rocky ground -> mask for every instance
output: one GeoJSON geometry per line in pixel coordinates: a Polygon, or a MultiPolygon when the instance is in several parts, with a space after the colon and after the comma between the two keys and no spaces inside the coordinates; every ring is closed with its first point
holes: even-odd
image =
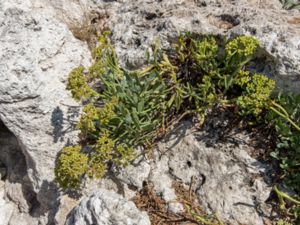
{"type": "Polygon", "coordinates": [[[0,175],[0,225],[124,224],[159,224],[171,218],[174,224],[193,224],[192,218],[183,213],[187,202],[193,205],[204,213],[218,212],[222,220],[234,224],[245,224],[249,225],[270,224],[276,215],[268,201],[272,188],[274,169],[270,163],[260,159],[265,153],[267,146],[253,144],[256,140],[250,131],[228,132],[225,117],[212,117],[202,129],[190,120],[180,123],[161,141],[152,153],[142,157],[123,171],[112,170],[104,180],[87,182],[81,193],[68,193],[61,191],[53,180],[54,174],[53,170],[58,152],[65,146],[77,142],[77,133],[75,125],[82,107],[72,99],[70,94],[65,88],[66,80],[71,69],[82,64],[88,66],[91,62],[91,49],[96,45],[96,38],[104,30],[108,29],[112,31],[112,39],[121,63],[130,69],[143,65],[145,51],[159,38],[163,49],[168,49],[179,33],[188,31],[198,34],[211,34],[229,37],[243,34],[256,36],[260,41],[262,48],[256,61],[249,67],[253,70],[266,74],[278,81],[278,89],[299,91],[300,75],[300,14],[297,10],[285,11],[278,0],[150,0],[67,0],[63,1],[51,0],[0,0],[0,175]],[[155,215],[154,211],[161,212],[161,216],[155,215]]]}

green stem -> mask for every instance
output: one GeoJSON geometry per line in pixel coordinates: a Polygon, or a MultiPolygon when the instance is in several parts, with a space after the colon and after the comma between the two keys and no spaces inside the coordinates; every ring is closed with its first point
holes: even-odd
{"type": "Polygon", "coordinates": [[[289,122],[296,130],[300,131],[300,127],[291,119],[286,111],[286,110],[283,109],[283,107],[274,102],[272,102],[273,105],[283,111],[283,113],[279,111],[273,107],[270,107],[271,110],[275,112],[275,113],[283,118],[289,122]]]}
{"type": "Polygon", "coordinates": [[[216,224],[209,221],[205,219],[205,218],[198,215],[194,215],[195,219],[198,221],[207,225],[216,225],[216,224]]]}
{"type": "Polygon", "coordinates": [[[293,198],[287,194],[281,191],[278,191],[280,190],[276,187],[278,186],[274,186],[274,189],[277,195],[282,198],[286,199],[298,205],[300,205],[300,201],[293,198]]]}
{"type": "Polygon", "coordinates": [[[270,102],[272,103],[272,105],[276,106],[278,108],[288,117],[289,117],[289,115],[287,111],[279,104],[274,101],[270,102]]]}

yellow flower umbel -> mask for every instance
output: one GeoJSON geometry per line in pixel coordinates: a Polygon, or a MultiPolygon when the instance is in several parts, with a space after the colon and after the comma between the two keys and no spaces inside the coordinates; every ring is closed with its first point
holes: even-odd
{"type": "Polygon", "coordinates": [[[75,146],[73,147],[65,147],[62,151],[58,160],[55,170],[56,181],[63,187],[76,188],[79,186],[82,176],[87,172],[88,168],[88,158],[86,154],[81,153],[81,147],[79,146],[75,146]]]}
{"type": "Polygon", "coordinates": [[[256,38],[248,36],[242,36],[234,39],[225,45],[225,50],[227,58],[231,58],[231,57],[235,56],[241,60],[247,59],[247,58],[252,56],[255,52],[259,44],[258,40],[256,38]]]}
{"type": "Polygon", "coordinates": [[[85,68],[82,66],[79,67],[74,69],[70,74],[68,80],[67,89],[71,91],[73,98],[78,101],[83,100],[90,99],[98,96],[98,93],[91,88],[88,84],[87,78],[84,73],[85,68]]]}
{"type": "Polygon", "coordinates": [[[242,87],[243,87],[249,83],[251,79],[251,76],[249,71],[240,70],[239,73],[235,79],[235,82],[234,83],[239,86],[242,87]]]}
{"type": "Polygon", "coordinates": [[[258,74],[254,74],[251,78],[244,73],[247,76],[242,76],[239,80],[240,84],[245,87],[244,95],[240,96],[237,98],[236,103],[239,107],[240,109],[240,113],[243,115],[253,114],[254,116],[258,116],[262,111],[270,105],[270,95],[273,90],[275,86],[275,81],[270,79],[264,75],[258,74]]]}
{"type": "Polygon", "coordinates": [[[115,104],[117,104],[117,98],[113,97],[110,102],[106,103],[103,107],[96,107],[91,103],[85,106],[83,110],[83,114],[77,126],[77,128],[81,130],[81,135],[82,133],[83,137],[87,137],[88,134],[92,134],[97,131],[96,126],[97,123],[98,125],[98,129],[102,128],[100,127],[105,127],[114,116],[115,114],[113,110],[115,104]]]}
{"type": "Polygon", "coordinates": [[[112,162],[119,166],[126,166],[134,157],[134,152],[132,148],[128,148],[123,144],[117,144],[116,141],[110,138],[108,132],[104,131],[99,138],[93,148],[93,152],[91,155],[89,163],[89,168],[88,175],[91,177],[101,178],[105,174],[107,167],[108,162],[112,162]]]}

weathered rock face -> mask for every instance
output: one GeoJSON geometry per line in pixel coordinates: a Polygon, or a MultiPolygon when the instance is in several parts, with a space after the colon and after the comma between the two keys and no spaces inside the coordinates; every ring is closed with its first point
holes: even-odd
{"type": "MultiPolygon", "coordinates": [[[[180,32],[190,31],[196,34],[212,34],[228,36],[243,35],[254,35],[260,40],[262,47],[257,62],[249,67],[253,70],[264,73],[278,80],[280,86],[297,91],[300,81],[300,13],[296,11],[283,11],[278,0],[173,0],[154,1],[150,0],[111,1],[105,0],[7,0],[0,2],[0,119],[13,134],[10,139],[13,143],[0,144],[0,159],[5,166],[0,166],[0,173],[8,178],[0,186],[0,221],[4,224],[35,224],[28,215],[32,214],[42,224],[50,223],[63,224],[62,220],[76,202],[62,204],[60,210],[55,216],[59,192],[53,181],[53,169],[57,154],[63,146],[77,141],[77,136],[73,126],[80,108],[73,100],[65,89],[66,79],[71,69],[81,64],[88,65],[91,60],[89,47],[95,45],[95,38],[103,29],[108,28],[112,31],[112,38],[121,63],[132,69],[143,64],[145,51],[159,38],[164,49],[168,49],[180,32]],[[53,212],[49,213],[49,208],[53,208],[53,212]]],[[[245,223],[262,224],[262,219],[254,208],[263,202],[269,190],[266,183],[259,179],[249,183],[246,175],[252,173],[256,174],[266,169],[265,165],[260,164],[246,154],[246,147],[220,146],[218,150],[204,146],[204,141],[190,134],[176,143],[169,142],[161,145],[161,149],[172,148],[171,155],[164,156],[155,162],[145,161],[137,166],[131,166],[116,177],[118,184],[114,186],[112,180],[105,184],[119,188],[123,185],[123,193],[128,197],[135,193],[127,187],[133,186],[140,190],[144,180],[154,183],[156,189],[175,211],[181,208],[170,204],[177,197],[171,185],[174,177],[187,183],[192,175],[198,177],[206,176],[206,182],[198,187],[197,192],[207,210],[219,210],[225,219],[236,220],[245,223]],[[239,204],[240,202],[254,206],[252,208],[239,204]],[[230,179],[237,180],[235,184],[229,184],[230,179]],[[252,202],[255,196],[258,202],[252,202]],[[246,212],[249,217],[242,216],[246,212]]],[[[79,215],[82,208],[78,207],[75,215],[79,215]]]]}
{"type": "Polygon", "coordinates": [[[231,135],[230,140],[219,142],[213,139],[217,136],[217,131],[213,129],[214,134],[203,131],[197,131],[191,122],[186,121],[178,126],[166,139],[158,144],[158,149],[155,153],[155,158],[149,162],[150,171],[148,170],[143,171],[143,176],[138,172],[142,164],[138,164],[134,167],[127,168],[120,174],[120,178],[126,184],[140,189],[138,181],[129,178],[134,177],[136,179],[144,177],[140,182],[152,183],[157,194],[163,198],[168,204],[169,210],[179,212],[183,209],[178,200],[173,184],[176,181],[184,184],[197,194],[202,206],[209,213],[218,212],[222,220],[230,222],[230,224],[248,224],[263,225],[266,220],[271,217],[271,205],[266,204],[266,201],[269,197],[272,188],[269,177],[272,172],[270,165],[258,161],[249,155],[252,151],[259,151],[248,144],[252,141],[247,134],[231,135]]]}
{"type": "Polygon", "coordinates": [[[54,164],[57,153],[70,140],[75,140],[72,127],[72,106],[76,105],[65,89],[65,81],[71,69],[81,64],[88,64],[90,57],[87,45],[75,39],[65,24],[54,18],[51,9],[45,8],[41,1],[23,1],[19,4],[15,2],[6,1],[0,3],[0,96],[0,118],[9,129],[16,136],[26,160],[28,175],[31,181],[34,191],[38,193],[37,197],[41,203],[55,200],[44,194],[52,189],[53,172],[54,164]],[[39,194],[42,189],[43,194],[39,194]]]}
{"type": "Polygon", "coordinates": [[[66,220],[66,225],[94,225],[98,224],[105,225],[150,225],[149,219],[146,213],[139,211],[136,207],[133,202],[128,201],[121,196],[112,191],[109,191],[104,189],[100,189],[87,198],[82,200],[80,204],[70,213],[70,217],[66,220]]]}
{"type": "Polygon", "coordinates": [[[243,144],[230,143],[224,144],[220,144],[216,146],[208,147],[205,138],[202,134],[192,134],[188,131],[183,139],[179,140],[179,143],[174,144],[178,139],[173,136],[173,140],[164,147],[166,149],[173,145],[172,149],[175,153],[170,157],[169,166],[172,175],[188,184],[192,179],[192,175],[195,179],[193,185],[202,204],[208,211],[215,211],[219,212],[223,219],[229,221],[234,224],[264,224],[264,218],[270,217],[270,207],[265,204],[269,196],[271,189],[260,174],[265,174],[268,170],[268,166],[250,157],[248,153],[249,149],[243,144]]]}
{"type": "Polygon", "coordinates": [[[281,87],[287,87],[291,90],[298,91],[298,87],[300,83],[300,66],[298,62],[300,61],[300,13],[297,11],[287,11],[279,9],[281,8],[279,0],[267,1],[254,0],[250,1],[212,0],[202,0],[198,1],[188,0],[178,0],[174,1],[137,1],[115,2],[111,4],[110,8],[112,12],[109,18],[109,25],[112,30],[112,37],[115,43],[117,52],[121,57],[120,61],[130,67],[134,67],[142,65],[145,51],[159,36],[162,47],[168,48],[171,42],[177,37],[179,33],[188,31],[197,34],[211,34],[228,36],[229,37],[239,35],[251,35],[255,36],[260,40],[262,48],[261,54],[257,64],[254,66],[256,71],[264,73],[276,79],[281,87]]]}
{"type": "Polygon", "coordinates": [[[39,221],[28,214],[34,212],[38,207],[38,203],[36,199],[36,194],[33,190],[32,185],[26,173],[26,161],[16,138],[0,121],[0,167],[1,171],[0,190],[0,225],[12,225],[16,224],[21,225],[36,225],[39,221]]]}
{"type": "Polygon", "coordinates": [[[9,222],[15,210],[16,210],[13,204],[6,201],[5,198],[5,192],[4,185],[5,185],[3,181],[0,181],[0,225],[7,225],[9,222]]]}

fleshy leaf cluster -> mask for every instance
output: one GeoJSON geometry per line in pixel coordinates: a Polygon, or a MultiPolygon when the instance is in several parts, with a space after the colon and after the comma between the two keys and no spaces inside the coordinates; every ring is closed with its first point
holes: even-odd
{"type": "Polygon", "coordinates": [[[90,177],[101,178],[111,166],[120,167],[127,166],[136,155],[134,149],[151,149],[155,142],[167,132],[173,124],[183,118],[190,116],[198,116],[203,120],[208,109],[216,104],[235,104],[239,107],[241,114],[249,114],[258,115],[267,108],[271,91],[274,87],[274,82],[265,76],[251,73],[242,69],[252,59],[258,46],[258,42],[255,38],[247,36],[239,37],[227,42],[211,36],[203,37],[195,37],[190,34],[181,35],[176,43],[175,48],[168,52],[160,50],[157,43],[153,52],[152,60],[142,68],[135,71],[129,71],[119,65],[114,49],[109,40],[109,32],[99,38],[99,43],[93,52],[94,61],[91,67],[85,68],[81,66],[71,72],[69,77],[67,86],[76,100],[80,101],[85,105],[77,127],[80,131],[80,135],[82,147],[77,146],[64,148],[58,159],[56,170],[56,180],[64,187],[78,187],[82,178],[86,176],[90,177]]]}

